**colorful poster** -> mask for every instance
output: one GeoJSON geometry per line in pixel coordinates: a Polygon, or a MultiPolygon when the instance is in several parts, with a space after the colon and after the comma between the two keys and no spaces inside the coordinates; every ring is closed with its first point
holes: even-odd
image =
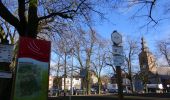
{"type": "Polygon", "coordinates": [[[50,55],[50,50],[51,46],[49,41],[39,40],[28,38],[22,38],[24,37],[20,38],[19,46],[18,63],[17,69],[16,72],[15,84],[14,89],[14,93],[13,100],[47,100],[48,92],[48,79],[50,55]]]}

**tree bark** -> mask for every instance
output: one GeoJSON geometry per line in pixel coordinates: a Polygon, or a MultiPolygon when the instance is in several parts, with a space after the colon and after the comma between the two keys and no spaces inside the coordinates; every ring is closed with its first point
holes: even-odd
{"type": "Polygon", "coordinates": [[[38,0],[30,0],[29,4],[28,15],[28,22],[26,21],[25,10],[25,0],[18,0],[18,13],[19,19],[12,14],[4,5],[1,0],[0,3],[0,10],[1,8],[0,15],[1,17],[10,24],[15,27],[18,32],[20,36],[24,36],[34,38],[36,38],[38,33],[37,31],[38,29],[38,21],[39,23],[37,13],[38,0]]]}
{"type": "Polygon", "coordinates": [[[101,94],[101,80],[99,76],[98,81],[98,94],[101,94]]]}
{"type": "Polygon", "coordinates": [[[87,75],[87,94],[90,95],[91,93],[91,85],[90,72],[88,68],[87,75]]]}
{"type": "Polygon", "coordinates": [[[29,37],[36,38],[38,33],[38,19],[37,12],[38,0],[30,0],[28,14],[28,32],[26,29],[26,33],[25,33],[27,37],[29,37]]]}

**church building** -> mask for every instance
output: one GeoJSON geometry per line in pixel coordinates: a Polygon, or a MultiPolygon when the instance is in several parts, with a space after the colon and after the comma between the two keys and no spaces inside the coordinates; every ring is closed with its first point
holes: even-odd
{"type": "Polygon", "coordinates": [[[146,42],[142,36],[141,42],[142,40],[141,44],[142,46],[141,51],[139,55],[140,71],[140,77],[142,81],[144,86],[144,90],[147,91],[149,90],[147,89],[153,90],[154,87],[155,91],[157,90],[158,89],[162,89],[166,91],[166,92],[169,91],[170,77],[170,67],[162,67],[157,65],[156,62],[154,55],[150,52],[148,47],[147,46],[146,42]],[[161,86],[161,87],[159,86],[160,84],[161,86]],[[157,89],[156,88],[157,86],[157,89]]]}

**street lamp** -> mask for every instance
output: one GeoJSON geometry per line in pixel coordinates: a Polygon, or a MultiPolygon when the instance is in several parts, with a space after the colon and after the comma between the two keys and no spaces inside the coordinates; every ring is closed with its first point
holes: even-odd
{"type": "Polygon", "coordinates": [[[71,52],[72,58],[72,62],[71,75],[71,95],[73,95],[73,59],[74,49],[72,47],[71,52]]]}
{"type": "Polygon", "coordinates": [[[117,76],[116,74],[117,78],[118,90],[118,94],[119,100],[122,100],[123,98],[123,90],[122,83],[121,70],[121,66],[124,62],[124,59],[122,55],[123,51],[123,47],[121,46],[122,42],[122,35],[115,30],[111,35],[111,39],[113,43],[113,49],[112,47],[113,53],[112,51],[113,55],[113,58],[114,64],[116,67],[116,72],[117,76]]]}

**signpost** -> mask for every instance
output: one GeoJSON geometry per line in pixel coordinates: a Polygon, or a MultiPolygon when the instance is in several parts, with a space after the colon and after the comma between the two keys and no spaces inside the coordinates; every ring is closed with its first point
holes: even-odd
{"type": "Polygon", "coordinates": [[[123,51],[123,47],[121,46],[117,46],[113,45],[112,50],[113,54],[116,55],[122,55],[123,51]]]}
{"type": "Polygon", "coordinates": [[[118,90],[118,94],[119,100],[123,100],[123,89],[122,82],[121,71],[121,67],[124,63],[124,59],[122,53],[123,55],[123,47],[121,46],[122,40],[122,35],[120,34],[116,31],[115,31],[111,34],[111,38],[113,43],[113,50],[112,48],[113,52],[113,58],[114,64],[116,67],[116,74],[117,78],[118,90]]]}

